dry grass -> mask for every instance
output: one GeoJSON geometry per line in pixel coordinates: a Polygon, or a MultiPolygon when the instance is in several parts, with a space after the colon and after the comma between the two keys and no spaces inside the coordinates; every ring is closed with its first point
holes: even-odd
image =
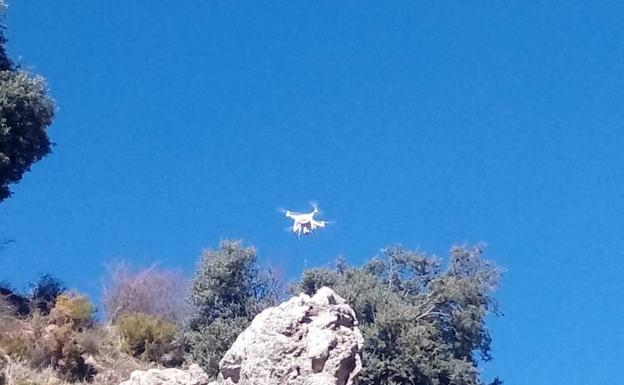
{"type": "MultiPolygon", "coordinates": [[[[140,360],[128,354],[127,342],[117,326],[111,323],[102,324],[91,321],[91,304],[81,296],[67,296],[66,300],[61,299],[49,314],[44,315],[37,311],[22,318],[18,318],[13,307],[5,298],[0,296],[0,370],[0,384],[3,372],[6,382],[2,385],[54,385],[87,384],[87,382],[69,382],[69,380],[78,380],[88,377],[92,385],[116,385],[128,379],[132,371],[158,367],[157,363],[140,360]]],[[[182,310],[179,302],[183,296],[179,293],[180,278],[172,273],[155,270],[146,270],[135,274],[121,271],[117,281],[120,297],[116,297],[123,306],[152,306],[150,310],[164,313],[175,319],[181,316],[182,310]],[[161,290],[154,296],[145,292],[157,287],[161,290]],[[164,297],[164,301],[154,305],[151,301],[156,302],[158,296],[164,297]],[[173,297],[177,290],[179,297],[173,297]]]]}
{"type": "Polygon", "coordinates": [[[117,385],[130,377],[130,373],[135,370],[145,370],[156,366],[156,365],[138,360],[124,352],[125,345],[123,337],[116,326],[110,325],[102,325],[90,330],[83,334],[82,338],[91,341],[86,344],[91,345],[90,350],[96,350],[87,357],[87,362],[94,366],[97,372],[91,384],[98,385],[117,385]]]}
{"type": "Polygon", "coordinates": [[[39,370],[32,369],[28,363],[24,361],[18,361],[10,360],[6,370],[7,385],[68,385],[69,383],[63,381],[58,378],[56,372],[50,368],[39,370]]]}
{"type": "Polygon", "coordinates": [[[28,362],[22,361],[15,362],[11,361],[6,370],[7,385],[98,385],[116,385],[129,378],[129,373],[110,370],[99,374],[94,378],[92,382],[68,382],[63,380],[58,377],[58,373],[51,368],[35,369],[31,368],[28,362]]]}
{"type": "Polygon", "coordinates": [[[0,325],[1,325],[8,320],[12,318],[13,318],[14,309],[10,303],[2,296],[0,296],[0,325]]]}
{"type": "Polygon", "coordinates": [[[15,317],[15,309],[12,304],[11,305],[7,299],[0,295],[0,334],[8,333],[20,328],[20,324],[24,324],[19,319],[15,317]]]}
{"type": "MultiPolygon", "coordinates": [[[[135,370],[145,370],[156,366],[154,364],[143,362],[138,360],[124,352],[124,341],[122,336],[115,325],[101,325],[78,334],[78,340],[85,345],[85,360],[96,369],[97,373],[89,384],[98,385],[116,385],[129,378],[131,372],[135,370]]],[[[35,362],[35,349],[26,357],[9,357],[7,366],[5,370],[7,385],[49,385],[88,384],[85,382],[68,382],[62,379],[62,375],[51,367],[46,365],[37,366],[35,362]]],[[[3,338],[10,336],[32,337],[36,332],[37,326],[31,324],[37,321],[35,317],[28,320],[7,319],[11,322],[2,324],[2,331],[11,333],[2,333],[3,338]]]]}

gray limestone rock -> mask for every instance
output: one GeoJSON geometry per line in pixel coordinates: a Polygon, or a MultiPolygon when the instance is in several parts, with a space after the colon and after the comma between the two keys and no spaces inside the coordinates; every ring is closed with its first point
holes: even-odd
{"type": "Polygon", "coordinates": [[[363,341],[353,309],[330,288],[323,287],[312,297],[302,294],[274,307],[265,310],[258,315],[247,329],[239,336],[220,362],[220,372],[217,380],[210,385],[354,385],[361,370],[361,352],[363,341]]]}
{"type": "Polygon", "coordinates": [[[151,369],[146,371],[136,370],[131,373],[130,379],[123,382],[119,385],[207,385],[209,381],[208,375],[196,364],[190,366],[188,370],[176,369],[177,368],[163,369],[151,369]]]}

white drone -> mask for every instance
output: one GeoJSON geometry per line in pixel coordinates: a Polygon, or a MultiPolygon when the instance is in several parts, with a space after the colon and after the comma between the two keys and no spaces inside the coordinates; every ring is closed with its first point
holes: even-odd
{"type": "Polygon", "coordinates": [[[315,229],[325,227],[328,222],[326,221],[318,221],[313,218],[319,213],[318,207],[315,205],[313,205],[313,211],[306,213],[298,213],[287,210],[285,212],[285,217],[289,218],[293,220],[293,224],[291,228],[289,228],[297,237],[299,240],[301,234],[306,235],[316,234],[315,229]]]}

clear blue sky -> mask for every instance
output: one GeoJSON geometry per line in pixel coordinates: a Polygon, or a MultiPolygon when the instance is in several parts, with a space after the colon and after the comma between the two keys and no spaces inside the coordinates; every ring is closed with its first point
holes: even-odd
{"type": "Polygon", "coordinates": [[[381,247],[396,242],[446,257],[451,244],[487,242],[489,256],[508,270],[498,297],[506,316],[492,322],[495,360],[487,365],[485,379],[499,374],[508,385],[595,384],[612,382],[624,354],[624,282],[619,268],[624,257],[624,161],[624,5],[609,1],[404,2],[210,1],[63,1],[13,0],[7,18],[10,54],[46,78],[60,111],[49,134],[57,144],[52,155],[38,164],[15,189],[14,197],[0,205],[0,235],[17,240],[1,253],[3,277],[22,287],[41,272],[52,272],[75,288],[97,295],[104,262],[121,257],[143,265],[156,261],[191,273],[202,248],[216,246],[220,238],[235,237],[257,246],[262,257],[294,276],[305,266],[325,265],[342,253],[354,264],[376,254],[381,247]],[[317,200],[335,225],[316,238],[297,242],[282,229],[287,224],[275,208],[305,209],[307,200],[317,200]]]}

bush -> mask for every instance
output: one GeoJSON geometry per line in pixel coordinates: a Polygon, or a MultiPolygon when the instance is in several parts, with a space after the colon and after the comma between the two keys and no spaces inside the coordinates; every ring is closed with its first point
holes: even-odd
{"type": "MultiPolygon", "coordinates": [[[[83,355],[86,351],[80,342],[80,331],[92,324],[93,307],[86,296],[73,293],[67,293],[59,296],[54,307],[47,316],[37,311],[22,322],[24,326],[19,335],[29,338],[24,342],[28,347],[22,358],[27,360],[33,368],[42,369],[46,367],[51,367],[64,379],[68,381],[83,381],[91,379],[95,373],[94,369],[86,363],[83,355]]],[[[14,341],[11,348],[15,351],[20,347],[14,341]]]]}
{"type": "Polygon", "coordinates": [[[20,334],[9,334],[7,333],[0,336],[0,348],[10,357],[14,360],[23,360],[28,358],[34,341],[28,335],[20,334]]]}
{"type": "Polygon", "coordinates": [[[193,313],[185,325],[184,340],[186,350],[191,353],[194,360],[210,375],[215,376],[218,372],[218,361],[229,348],[239,334],[261,310],[276,303],[278,293],[277,286],[271,275],[260,270],[257,264],[256,251],[251,247],[243,247],[240,241],[223,240],[217,250],[207,250],[202,255],[190,287],[190,301],[193,308],[193,313]]]}
{"type": "Polygon", "coordinates": [[[92,324],[92,316],[95,310],[88,297],[74,293],[70,293],[68,294],[60,294],[56,300],[56,303],[51,313],[52,318],[60,321],[61,323],[66,322],[71,322],[73,326],[78,328],[92,324]]]}
{"type": "Polygon", "coordinates": [[[57,297],[67,290],[65,288],[61,281],[48,274],[43,274],[35,284],[31,284],[32,289],[31,302],[33,307],[45,315],[49,314],[52,308],[54,307],[57,297]]]}
{"type": "Polygon", "coordinates": [[[360,381],[361,385],[378,384],[394,384],[399,385],[428,384],[480,385],[478,363],[491,359],[490,350],[491,337],[485,325],[485,316],[489,313],[498,314],[496,304],[490,293],[496,288],[501,272],[495,265],[482,259],[482,252],[480,247],[469,248],[457,247],[452,249],[450,265],[446,271],[442,271],[437,260],[403,249],[397,245],[383,250],[382,255],[359,268],[347,266],[342,260],[335,269],[312,269],[304,272],[299,285],[299,290],[311,295],[324,284],[330,286],[355,309],[365,341],[363,356],[364,361],[360,381]]]}
{"type": "Polygon", "coordinates": [[[102,337],[98,331],[93,329],[89,329],[78,334],[77,339],[78,343],[84,350],[86,354],[95,355],[99,352],[102,341],[102,337]]]}
{"type": "Polygon", "coordinates": [[[150,361],[158,361],[165,354],[174,349],[173,342],[176,330],[174,324],[151,315],[140,313],[122,315],[118,320],[117,325],[124,338],[124,345],[126,350],[135,357],[150,361]]]}
{"type": "Polygon", "coordinates": [[[19,317],[23,317],[27,316],[30,312],[30,301],[26,296],[22,295],[15,290],[11,288],[9,284],[5,282],[0,282],[0,298],[3,302],[3,314],[7,315],[6,311],[12,309],[13,314],[19,317]],[[7,307],[8,304],[11,307],[7,307]]]}
{"type": "Polygon", "coordinates": [[[109,267],[103,297],[104,308],[108,319],[114,322],[123,314],[138,313],[148,314],[176,323],[182,321],[185,315],[185,291],[187,284],[180,274],[173,271],[160,269],[154,266],[146,269],[138,270],[124,263],[120,262],[109,267]]]}
{"type": "Polygon", "coordinates": [[[33,367],[40,368],[49,366],[53,368],[65,379],[69,381],[81,381],[90,380],[95,374],[94,368],[87,364],[84,359],[85,349],[81,344],[81,333],[77,331],[76,324],[85,322],[79,311],[77,317],[73,318],[68,315],[55,316],[62,313],[56,309],[63,304],[60,296],[55,307],[47,319],[48,324],[34,327],[37,338],[30,356],[30,362],[33,367]]]}
{"type": "Polygon", "coordinates": [[[84,349],[74,337],[71,342],[63,347],[61,359],[57,362],[57,369],[67,380],[72,382],[83,381],[91,381],[97,372],[92,366],[86,363],[83,354],[85,353],[84,349]]]}
{"type": "Polygon", "coordinates": [[[218,372],[218,364],[221,359],[241,332],[243,332],[250,322],[247,317],[238,317],[231,319],[219,318],[208,324],[204,324],[196,327],[193,332],[187,332],[185,335],[188,346],[189,352],[196,362],[199,361],[203,367],[208,368],[210,375],[216,376],[218,372]]]}
{"type": "MultiPolygon", "coordinates": [[[[57,297],[55,305],[46,316],[40,311],[36,311],[25,317],[17,317],[11,310],[12,306],[0,301],[0,305],[5,304],[5,311],[0,316],[3,320],[0,324],[0,351],[5,352],[16,362],[27,363],[32,369],[32,373],[38,373],[43,370],[49,373],[56,372],[58,377],[66,381],[88,381],[95,375],[95,369],[85,361],[86,354],[96,352],[98,348],[97,337],[88,327],[92,325],[92,319],[93,307],[87,297],[76,293],[66,293],[57,297]]],[[[46,378],[42,373],[41,378],[46,378]]]]}

